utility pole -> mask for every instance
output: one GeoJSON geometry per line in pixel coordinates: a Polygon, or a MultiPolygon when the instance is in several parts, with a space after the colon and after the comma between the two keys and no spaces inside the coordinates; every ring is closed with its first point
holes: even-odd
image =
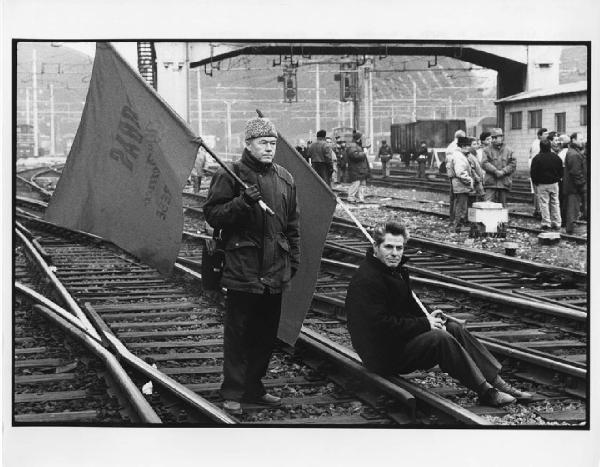
{"type": "Polygon", "coordinates": [[[55,123],[54,100],[54,88],[53,84],[49,84],[50,90],[50,156],[56,156],[55,151],[56,147],[55,140],[55,123]]]}
{"type": "MultiPolygon", "coordinates": [[[[369,128],[368,125],[369,121],[368,118],[369,100],[368,77],[367,79],[368,73],[368,68],[363,66],[361,75],[363,76],[363,91],[364,113],[364,119],[362,133],[365,138],[367,137],[369,128]]],[[[362,143],[365,143],[364,139],[362,143]]]]}
{"type": "Polygon", "coordinates": [[[369,150],[372,155],[374,151],[375,142],[374,137],[374,127],[373,104],[373,92],[372,73],[372,69],[370,68],[368,69],[369,73],[368,75],[369,81],[368,80],[369,86],[369,131],[371,144],[369,150]]]}
{"type": "Polygon", "coordinates": [[[320,90],[319,69],[319,65],[317,62],[316,67],[315,79],[316,110],[316,131],[319,131],[321,126],[320,119],[320,90]]]}
{"type": "Polygon", "coordinates": [[[412,121],[416,123],[417,117],[417,92],[416,83],[413,79],[412,83],[413,85],[413,106],[412,121]]]}
{"type": "Polygon", "coordinates": [[[30,124],[31,120],[30,111],[30,89],[28,86],[25,90],[26,94],[26,107],[25,111],[26,117],[26,124],[30,124]]]}
{"type": "Polygon", "coordinates": [[[195,70],[197,71],[196,76],[197,97],[198,105],[197,103],[198,113],[198,135],[201,136],[203,135],[202,114],[201,81],[200,79],[201,71],[199,67],[195,70]]]}
{"type": "Polygon", "coordinates": [[[226,125],[227,129],[226,144],[226,154],[228,159],[231,148],[231,141],[232,137],[231,126],[231,105],[236,101],[224,101],[226,108],[226,125]]]}
{"type": "Polygon", "coordinates": [[[38,124],[38,108],[37,95],[38,91],[37,86],[37,69],[36,62],[37,58],[35,49],[33,49],[32,54],[32,70],[33,106],[33,128],[34,150],[34,157],[38,157],[39,153],[39,146],[38,135],[39,131],[38,124]]]}

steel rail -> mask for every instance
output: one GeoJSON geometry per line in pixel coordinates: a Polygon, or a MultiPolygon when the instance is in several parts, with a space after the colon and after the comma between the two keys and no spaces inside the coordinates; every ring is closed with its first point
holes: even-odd
{"type": "Polygon", "coordinates": [[[369,371],[362,365],[360,361],[356,361],[340,351],[341,347],[331,341],[327,342],[325,337],[303,326],[298,339],[300,343],[320,352],[337,364],[339,364],[360,378],[366,380],[371,384],[395,398],[400,400],[403,405],[408,409],[412,420],[415,421],[416,411],[416,402],[414,396],[408,391],[399,387],[388,380],[376,374],[369,371]]]}
{"type": "MultiPolygon", "coordinates": [[[[458,420],[469,424],[480,425],[493,425],[493,423],[446,399],[400,377],[385,378],[378,376],[382,381],[382,389],[388,388],[400,394],[406,391],[412,396],[419,399],[458,420]]],[[[358,355],[353,351],[303,326],[299,338],[300,341],[308,345],[320,344],[316,348],[322,351],[323,347],[331,350],[330,351],[341,355],[350,361],[362,367],[362,361],[358,355]]]]}
{"type": "MultiPolygon", "coordinates": [[[[513,296],[509,293],[505,294],[499,292],[495,289],[488,287],[478,287],[474,288],[474,283],[467,286],[449,283],[447,277],[442,274],[424,271],[422,275],[434,275],[439,276],[441,280],[429,279],[425,277],[411,276],[411,282],[466,294],[478,299],[512,306],[529,311],[551,315],[580,322],[587,322],[588,317],[587,313],[575,310],[564,306],[548,304],[542,301],[535,301],[531,299],[526,299],[513,296]]],[[[321,263],[327,267],[341,271],[352,273],[359,269],[358,265],[325,258],[322,258],[321,263]]],[[[406,265],[407,269],[420,273],[422,269],[412,267],[406,265]]]]}
{"type": "Polygon", "coordinates": [[[19,229],[15,227],[15,232],[23,243],[27,251],[31,256],[34,261],[48,279],[61,298],[80,321],[85,330],[95,337],[99,339],[99,336],[83,311],[79,306],[75,300],[56,276],[41,254],[37,250],[35,247],[19,229]]]}
{"type": "Polygon", "coordinates": [[[40,193],[45,197],[48,199],[50,199],[53,193],[41,187],[37,184],[19,175],[16,175],[17,179],[22,182],[29,186],[40,193]]]}
{"type": "MultiPolygon", "coordinates": [[[[473,248],[462,247],[416,236],[410,236],[408,247],[422,247],[426,248],[430,251],[440,254],[448,254],[448,252],[459,255],[464,259],[471,259],[479,261],[483,258],[488,262],[494,263],[498,267],[503,267],[524,273],[530,273],[539,269],[548,270],[557,273],[569,274],[576,277],[581,280],[587,280],[588,274],[585,272],[558,266],[548,265],[531,261],[508,257],[502,254],[491,252],[483,251],[473,248]]],[[[348,229],[359,231],[355,226],[345,219],[334,217],[334,221],[331,226],[338,225],[348,229]]],[[[364,226],[368,229],[372,229],[374,226],[364,226]]]]}
{"type": "MultiPolygon", "coordinates": [[[[82,319],[78,316],[81,321],[85,320],[89,324],[90,328],[85,331],[92,334],[94,338],[105,342],[115,350],[121,358],[125,360],[136,369],[149,377],[155,382],[171,392],[215,421],[227,424],[235,424],[237,421],[228,416],[226,413],[166,375],[162,374],[159,370],[155,369],[129,351],[111,332],[107,332],[108,327],[104,327],[97,320],[97,315],[88,313],[95,324],[94,326],[68,293],[62,284],[53,273],[51,274],[70,298],[68,301],[70,307],[72,303],[81,314],[82,319]],[[101,329],[100,335],[96,329],[101,329]]],[[[175,268],[181,271],[192,275],[197,278],[201,278],[201,276],[193,271],[176,263],[175,268]]],[[[76,231],[78,233],[98,239],[101,238],[94,235],[76,231]]],[[[54,226],[54,224],[43,221],[43,224],[54,226]]],[[[51,272],[46,265],[45,269],[51,272]]],[[[40,257],[38,253],[33,253],[40,257]]]]}
{"type": "Polygon", "coordinates": [[[14,284],[16,291],[37,303],[32,308],[59,327],[69,335],[83,344],[103,362],[120,388],[125,394],[143,423],[158,424],[162,423],[161,419],[152,408],[137,387],[129,377],[113,354],[103,347],[101,341],[87,331],[81,322],[67,311],[23,284],[18,282],[14,284]]]}
{"type": "MultiPolygon", "coordinates": [[[[528,362],[543,368],[547,368],[577,377],[585,377],[587,371],[584,369],[542,356],[537,355],[523,350],[517,349],[513,346],[508,345],[503,342],[477,337],[484,345],[489,346],[490,350],[507,355],[521,357],[528,362]]],[[[337,298],[325,296],[321,294],[314,294],[313,298],[344,309],[345,305],[344,301],[337,298]]]]}
{"type": "Polygon", "coordinates": [[[130,351],[112,332],[103,320],[98,315],[90,304],[86,302],[86,308],[92,311],[90,314],[96,327],[110,348],[119,355],[120,359],[124,361],[134,368],[148,377],[153,381],[189,405],[198,410],[212,420],[224,424],[235,424],[238,422],[225,413],[225,412],[184,386],[150,365],[130,351]]]}

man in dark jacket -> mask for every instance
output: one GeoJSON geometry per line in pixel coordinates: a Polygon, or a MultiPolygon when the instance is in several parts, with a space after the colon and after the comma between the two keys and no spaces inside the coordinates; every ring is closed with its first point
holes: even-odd
{"type": "Polygon", "coordinates": [[[376,227],[374,234],[375,244],[350,282],[346,299],[346,310],[352,343],[367,368],[374,372],[385,376],[400,373],[407,373],[420,369],[428,369],[439,363],[440,368],[477,393],[483,403],[498,406],[514,402],[515,398],[528,399],[533,395],[514,389],[499,376],[500,364],[481,343],[459,324],[447,318],[440,309],[429,313],[420,307],[411,289],[408,272],[402,265],[405,261],[402,257],[408,234],[405,226],[394,222],[389,222],[384,226],[376,227]]]}
{"type": "Polygon", "coordinates": [[[426,166],[429,160],[429,152],[426,141],[421,141],[421,144],[417,154],[417,161],[418,167],[417,174],[417,178],[426,178],[426,166]]]}
{"type": "Polygon", "coordinates": [[[271,406],[280,404],[280,398],[266,393],[261,379],[266,373],[278,331],[282,295],[299,265],[299,218],[294,180],[287,170],[272,162],[277,142],[277,132],[272,122],[264,118],[255,118],[248,121],[245,132],[245,148],[240,161],[232,168],[249,187],[243,191],[222,168],[214,175],[204,209],[206,219],[215,229],[221,229],[225,255],[225,263],[222,275],[222,284],[227,290],[227,304],[224,325],[224,377],[220,392],[225,400],[224,408],[235,415],[242,412],[240,400],[271,406]],[[257,203],[262,199],[275,212],[272,216],[264,213],[257,203]]]}
{"type": "Polygon", "coordinates": [[[566,219],[565,226],[567,234],[572,234],[574,229],[574,222],[579,219],[580,211],[585,218],[587,215],[587,163],[586,158],[583,152],[584,142],[583,133],[572,133],[570,146],[566,154],[565,159],[563,186],[563,194],[566,200],[566,219]]]}
{"type": "Polygon", "coordinates": [[[319,130],[317,133],[317,140],[309,146],[307,152],[308,156],[311,160],[312,167],[328,186],[331,186],[331,176],[333,172],[333,158],[331,146],[326,141],[326,130],[319,130]]]}
{"type": "Polygon", "coordinates": [[[536,155],[531,161],[530,174],[531,179],[538,197],[538,202],[542,220],[541,225],[542,230],[549,230],[547,229],[560,230],[561,222],[561,218],[559,196],[559,183],[563,175],[562,161],[558,155],[552,151],[551,141],[547,140],[540,140],[540,153],[536,155]]]}
{"type": "Polygon", "coordinates": [[[346,158],[348,166],[348,180],[351,184],[348,190],[347,202],[355,202],[364,203],[366,185],[366,181],[370,173],[370,169],[367,157],[362,145],[362,134],[358,131],[353,133],[353,141],[347,145],[346,152],[346,158]]]}
{"type": "Polygon", "coordinates": [[[389,170],[388,163],[391,159],[393,154],[391,148],[384,139],[382,140],[380,150],[379,148],[378,156],[380,159],[382,166],[382,175],[384,179],[390,176],[389,170]]]}

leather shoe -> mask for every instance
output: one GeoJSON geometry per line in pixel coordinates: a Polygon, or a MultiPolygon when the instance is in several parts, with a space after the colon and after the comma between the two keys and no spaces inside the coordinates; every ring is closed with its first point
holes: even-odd
{"type": "Polygon", "coordinates": [[[481,404],[496,407],[501,407],[515,402],[517,400],[512,396],[500,391],[494,388],[488,388],[484,393],[480,395],[479,399],[481,404]]]}
{"type": "Polygon", "coordinates": [[[275,407],[281,405],[281,398],[270,394],[265,394],[259,397],[250,398],[245,401],[248,402],[261,405],[275,407]]]}
{"type": "Polygon", "coordinates": [[[493,387],[504,393],[508,394],[519,400],[528,400],[533,398],[533,394],[525,391],[521,391],[513,387],[505,381],[498,375],[492,383],[493,387]]]}
{"type": "Polygon", "coordinates": [[[231,400],[226,400],[223,404],[223,409],[227,412],[233,415],[241,415],[243,411],[240,402],[231,400]]]}

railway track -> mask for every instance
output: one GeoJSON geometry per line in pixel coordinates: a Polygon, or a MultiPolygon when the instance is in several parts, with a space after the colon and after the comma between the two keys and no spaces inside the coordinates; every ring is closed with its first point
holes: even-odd
{"type": "MultiPolygon", "coordinates": [[[[527,300],[534,300],[587,313],[588,308],[587,273],[565,268],[556,267],[459,246],[441,243],[418,237],[411,237],[405,254],[411,259],[407,267],[414,274],[433,279],[493,293],[517,296],[527,300]]],[[[324,255],[330,259],[352,258],[351,263],[361,261],[369,245],[358,228],[348,220],[341,218],[334,218],[326,244],[324,255]]]]}
{"type": "MultiPolygon", "coordinates": [[[[177,277],[163,278],[152,269],[138,263],[128,255],[98,241],[82,242],[79,234],[73,239],[65,238],[56,229],[50,234],[44,230],[49,226],[36,220],[21,218],[23,226],[31,231],[56,270],[56,274],[77,303],[102,321],[121,343],[138,358],[156,364],[160,372],[216,406],[221,402],[217,392],[220,383],[222,351],[222,310],[199,299],[198,276],[180,267],[177,277]]],[[[330,348],[326,339],[309,331],[303,333],[295,349],[282,345],[275,354],[266,384],[271,391],[283,397],[283,407],[273,409],[251,404],[244,404],[244,414],[235,421],[246,424],[305,425],[377,425],[394,426],[420,424],[425,420],[429,423],[490,424],[486,420],[448,401],[438,402],[441,409],[419,400],[404,388],[368,372],[356,361],[330,348]]]]}
{"type": "MultiPolygon", "coordinates": [[[[331,309],[332,301],[341,299],[329,296],[322,300],[320,296],[326,296],[320,288],[315,296],[315,300],[313,303],[313,315],[308,319],[306,328],[302,334],[301,339],[296,347],[300,348],[303,344],[304,339],[310,340],[311,336],[311,332],[318,332],[316,342],[312,342],[312,346],[321,349],[317,352],[322,352],[328,349],[334,349],[338,354],[342,354],[347,360],[346,364],[351,364],[360,368],[360,361],[356,355],[345,345],[340,346],[334,339],[330,339],[330,337],[339,338],[340,332],[340,328],[343,328],[343,311],[338,310],[333,312],[333,316],[340,315],[341,321],[336,321],[332,319],[331,309]],[[323,302],[329,309],[325,310],[326,316],[323,315],[323,302]],[[330,332],[329,327],[335,330],[330,332]]],[[[445,410],[451,413],[458,407],[452,400],[457,400],[465,407],[459,407],[463,412],[462,417],[467,417],[464,419],[468,422],[470,416],[479,417],[479,414],[496,417],[502,417],[506,412],[491,411],[479,406],[473,405],[474,400],[464,399],[465,388],[457,388],[455,384],[450,381],[441,389],[436,392],[425,390],[417,382],[423,380],[423,374],[412,375],[416,382],[411,382],[409,378],[401,378],[393,383],[398,387],[407,390],[414,398],[417,394],[416,398],[419,404],[430,405],[436,406],[436,401],[444,408],[446,403],[450,403],[450,407],[455,406],[457,407],[445,410]],[[422,402],[419,396],[422,391],[426,394],[422,399],[428,402],[422,402]],[[463,408],[468,406],[470,410],[463,408]]],[[[572,370],[576,375],[575,376],[567,374],[560,377],[559,392],[563,396],[558,396],[555,392],[553,397],[568,397],[569,395],[575,397],[585,397],[585,390],[581,389],[582,384],[585,388],[585,383],[582,383],[582,379],[581,375],[583,375],[583,381],[585,381],[585,373],[581,367],[586,365],[581,364],[579,367],[572,370]]],[[[182,255],[192,260],[192,266],[199,265],[200,257],[200,250],[197,236],[192,232],[186,236],[189,240],[184,243],[182,250],[182,255]]],[[[555,362],[550,365],[550,377],[547,372],[542,377],[529,370],[529,373],[525,372],[525,377],[527,380],[527,374],[535,376],[528,376],[532,384],[546,385],[545,390],[548,395],[548,387],[552,385],[552,381],[548,380],[553,378],[556,380],[556,375],[560,373],[557,368],[562,366],[555,362]]],[[[478,326],[484,332],[499,332],[493,329],[498,324],[490,324],[489,319],[488,322],[473,322],[473,325],[478,326]]],[[[581,423],[582,417],[580,411],[575,415],[564,414],[564,419],[571,423],[581,423]]],[[[572,345],[574,349],[580,348],[586,344],[582,343],[585,339],[585,334],[579,336],[581,340],[572,345]]],[[[519,353],[520,348],[514,348],[503,351],[505,356],[512,354],[519,353]]],[[[186,219],[186,228],[191,223],[191,230],[197,227],[194,222],[189,223],[189,216],[186,219]]],[[[329,290],[328,293],[339,296],[341,290],[329,290]]],[[[551,347],[550,342],[543,342],[536,347],[540,348],[544,346],[551,347]]],[[[566,349],[564,341],[563,343],[556,345],[552,348],[566,349]]],[[[523,335],[530,331],[521,329],[526,332],[515,333],[517,335],[523,335]]],[[[201,198],[196,198],[196,203],[201,204],[201,198]]],[[[323,286],[322,282],[324,278],[321,278],[319,287],[323,286]]],[[[300,421],[299,423],[311,423],[304,419],[304,422],[300,421]]],[[[499,344],[490,341],[492,346],[499,344]]],[[[580,351],[577,358],[581,358],[581,353],[580,351]]],[[[454,415],[455,420],[461,417],[454,415]]],[[[511,328],[509,324],[504,330],[511,328]]],[[[319,363],[316,367],[318,372],[319,363]]],[[[330,281],[326,287],[331,285],[330,281]]],[[[542,398],[545,393],[542,391],[542,398]]],[[[185,197],[189,199],[195,197],[185,197]]],[[[290,348],[286,350],[290,353],[290,348]]],[[[470,317],[471,321],[475,318],[470,317]]],[[[295,350],[292,354],[299,351],[295,350]]],[[[502,350],[499,354],[503,355],[502,350]]],[[[510,334],[509,330],[506,334],[510,334]]],[[[357,403],[354,407],[358,407],[357,403]]],[[[262,423],[265,423],[264,418],[262,423]]],[[[338,277],[337,281],[340,282],[338,277]]],[[[193,209],[189,211],[193,212],[193,209]]]]}
{"type": "MultiPolygon", "coordinates": [[[[384,178],[380,175],[373,175],[369,183],[387,187],[398,188],[411,188],[422,190],[447,193],[449,184],[448,177],[435,175],[430,178],[420,179],[416,178],[416,172],[409,171],[405,170],[391,169],[389,177],[384,178]]],[[[528,181],[524,179],[513,179],[513,186],[507,197],[508,202],[532,204],[533,198],[528,181]]],[[[381,174],[381,169],[372,169],[372,174],[381,174]]]]}
{"type": "MultiPolygon", "coordinates": [[[[449,211],[447,202],[440,202],[412,199],[407,197],[366,195],[366,203],[376,205],[375,209],[394,211],[409,212],[438,217],[444,219],[449,219],[449,211]]],[[[527,233],[536,236],[543,232],[539,227],[540,221],[530,214],[517,211],[509,211],[509,222],[507,226],[509,232],[512,230],[527,233]]],[[[588,244],[587,235],[579,235],[567,234],[561,231],[560,235],[561,239],[578,244],[588,244]]],[[[334,190],[341,199],[347,198],[347,191],[336,189],[334,190]]],[[[588,224],[585,222],[577,222],[577,225],[584,227],[588,224]]]]}

